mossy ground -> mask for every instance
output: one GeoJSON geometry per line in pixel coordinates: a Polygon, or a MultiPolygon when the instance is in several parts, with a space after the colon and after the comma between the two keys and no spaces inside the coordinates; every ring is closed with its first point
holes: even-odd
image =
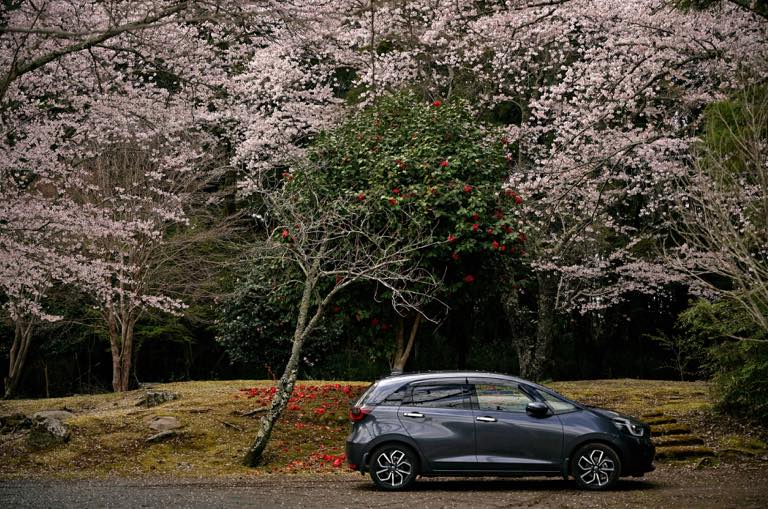
{"type": "MultiPolygon", "coordinates": [[[[77,415],[67,423],[73,432],[70,442],[44,451],[30,451],[23,433],[7,434],[0,437],[0,462],[3,466],[0,478],[35,477],[89,478],[158,476],[192,477],[250,476],[271,473],[328,473],[345,471],[344,442],[349,426],[346,416],[348,400],[360,394],[368,384],[359,382],[300,382],[287,411],[279,422],[264,455],[264,465],[255,469],[241,466],[241,458],[259,426],[259,418],[240,415],[267,403],[272,382],[239,380],[159,384],[152,389],[178,392],[182,398],[151,408],[137,407],[136,402],[144,391],[32,400],[0,401],[0,414],[22,412],[28,415],[43,409],[68,409],[77,415]],[[157,415],[175,416],[181,423],[180,436],[163,443],[149,444],[144,441],[154,433],[146,424],[146,419],[157,415]]],[[[610,408],[638,416],[656,412],[674,416],[684,423],[687,416],[706,411],[710,406],[706,383],[635,380],[555,382],[549,385],[565,395],[587,404],[610,408]]],[[[741,445],[754,438],[736,434],[731,439],[732,446],[741,445]]]]}

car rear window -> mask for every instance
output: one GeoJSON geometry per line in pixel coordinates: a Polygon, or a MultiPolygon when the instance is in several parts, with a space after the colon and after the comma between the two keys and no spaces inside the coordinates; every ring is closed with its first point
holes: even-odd
{"type": "Polygon", "coordinates": [[[366,390],[360,397],[354,405],[358,407],[361,407],[370,400],[372,395],[373,395],[378,384],[378,382],[375,382],[369,386],[366,390]]]}

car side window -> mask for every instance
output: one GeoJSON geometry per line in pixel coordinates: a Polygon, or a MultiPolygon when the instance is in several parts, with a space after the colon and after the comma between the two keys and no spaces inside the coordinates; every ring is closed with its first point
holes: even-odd
{"type": "Polygon", "coordinates": [[[497,411],[518,412],[525,413],[527,404],[533,401],[528,395],[515,385],[485,384],[476,384],[475,387],[479,409],[487,411],[497,411]]]}
{"type": "Polygon", "coordinates": [[[419,385],[413,386],[409,403],[412,406],[434,408],[440,408],[463,409],[468,408],[468,401],[469,391],[467,386],[462,384],[441,384],[439,385],[419,385]]]}
{"type": "Polygon", "coordinates": [[[536,389],[536,391],[549,405],[556,414],[569,412],[575,410],[576,408],[574,405],[549,393],[548,392],[536,389]]]}

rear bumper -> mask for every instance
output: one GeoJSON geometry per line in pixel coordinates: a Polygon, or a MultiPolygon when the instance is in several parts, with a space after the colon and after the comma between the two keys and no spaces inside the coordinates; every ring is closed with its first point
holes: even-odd
{"type": "Polygon", "coordinates": [[[348,440],[346,443],[346,454],[348,463],[357,465],[355,470],[363,473],[368,470],[368,454],[365,450],[367,444],[363,443],[356,443],[348,440]]]}

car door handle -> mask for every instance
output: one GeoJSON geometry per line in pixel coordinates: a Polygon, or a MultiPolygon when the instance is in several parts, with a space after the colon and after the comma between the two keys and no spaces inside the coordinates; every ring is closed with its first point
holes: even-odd
{"type": "Polygon", "coordinates": [[[476,417],[477,422],[478,421],[485,422],[497,422],[497,420],[496,419],[492,417],[483,416],[480,416],[476,417]]]}
{"type": "Polygon", "coordinates": [[[419,412],[405,412],[402,414],[406,417],[417,418],[423,418],[424,416],[425,415],[419,412]]]}

